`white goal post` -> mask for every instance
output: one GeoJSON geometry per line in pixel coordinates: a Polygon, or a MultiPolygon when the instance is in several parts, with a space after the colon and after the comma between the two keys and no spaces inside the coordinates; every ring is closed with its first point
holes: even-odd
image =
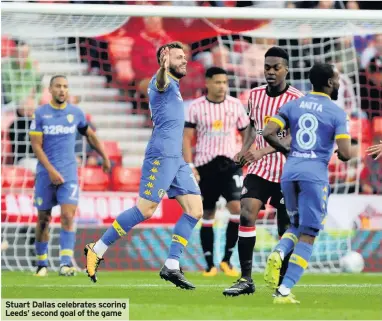
{"type": "Polygon", "coordinates": [[[382,21],[379,11],[367,10],[339,10],[329,9],[325,10],[295,9],[287,8],[283,9],[251,8],[236,8],[188,7],[132,5],[127,6],[113,5],[62,4],[22,3],[1,3],[3,32],[10,35],[20,33],[27,35],[34,32],[33,27],[43,26],[45,32],[52,32],[56,36],[73,36],[73,34],[80,34],[84,36],[98,36],[113,31],[123,23],[127,17],[147,17],[152,16],[182,18],[200,18],[223,19],[228,18],[242,20],[246,19],[261,20],[272,20],[272,23],[263,30],[259,31],[259,36],[277,36],[281,33],[283,38],[296,37],[317,36],[321,37],[355,35],[360,35],[368,33],[378,33],[382,31],[382,21]],[[310,34],[296,34],[299,26],[305,24],[313,25],[310,34]],[[67,20],[61,21],[58,15],[65,16],[67,20]],[[45,29],[50,26],[57,28],[45,29]],[[65,22],[58,27],[59,22],[65,22]]]}
{"type": "MultiPolygon", "coordinates": [[[[130,17],[158,17],[183,19],[202,19],[216,31],[215,43],[202,44],[202,38],[192,49],[194,58],[209,61],[214,48],[227,52],[227,62],[221,61],[223,68],[227,63],[231,69],[229,90],[245,101],[245,93],[256,83],[261,83],[263,77],[255,74],[248,65],[258,69],[262,56],[255,56],[271,43],[281,43],[290,53],[290,72],[289,81],[303,91],[308,91],[309,87],[304,78],[309,65],[318,59],[341,64],[343,76],[347,80],[353,95],[343,102],[352,106],[350,112],[356,119],[361,119],[359,70],[353,36],[359,36],[382,33],[382,16],[380,11],[358,10],[265,9],[261,8],[228,8],[110,5],[21,3],[8,2],[1,3],[2,35],[27,42],[31,48],[31,55],[39,61],[45,87],[50,76],[57,72],[68,75],[72,92],[81,97],[80,107],[94,116],[94,121],[101,139],[116,138],[115,132],[122,133],[120,145],[127,159],[125,166],[139,166],[142,153],[133,133],[141,126],[139,114],[127,119],[126,112],[132,111],[121,102],[117,89],[107,87],[103,76],[89,74],[80,57],[82,50],[89,49],[80,45],[79,38],[94,38],[109,34],[124,25],[130,17]],[[217,25],[215,19],[251,20],[268,21],[253,30],[233,33],[217,25]],[[110,103],[109,115],[105,115],[105,109],[99,97],[110,103]],[[131,160],[132,151],[138,154],[135,164],[131,160]],[[322,42],[304,41],[313,38],[321,38],[322,42]],[[312,52],[311,57],[303,53],[312,52]],[[76,40],[69,42],[68,38],[76,40]],[[307,60],[307,66],[302,66],[307,60]]],[[[7,249],[2,250],[2,266],[10,270],[32,270],[34,263],[33,251],[34,225],[31,212],[31,220],[2,222],[2,239],[7,241],[7,249]]],[[[339,258],[351,249],[351,231],[330,231],[322,232],[312,259],[311,271],[339,271],[339,258]]],[[[358,144],[358,153],[352,163],[343,166],[336,162],[332,163],[334,170],[332,179],[333,191],[339,193],[358,193],[360,172],[362,168],[361,144],[358,144]]],[[[277,240],[277,229],[273,215],[266,215],[258,224],[260,246],[254,253],[254,270],[263,270],[267,256],[277,240]]],[[[156,245],[147,245],[146,249],[162,252],[161,238],[168,239],[170,229],[161,227],[148,232],[156,245]]],[[[89,228],[77,221],[80,232],[77,241],[79,250],[87,240],[100,233],[100,226],[93,225],[89,228]]],[[[57,257],[59,228],[55,225],[51,230],[52,236],[49,261],[53,269],[60,265],[57,257]]],[[[200,267],[202,260],[198,237],[195,233],[190,249],[194,261],[189,269],[200,267]]],[[[223,248],[223,233],[228,214],[223,210],[216,228],[219,232],[216,247],[223,248]]],[[[119,253],[115,251],[111,268],[126,268],[119,253]]],[[[145,246],[134,231],[130,246],[138,251],[145,246]]],[[[138,260],[134,268],[156,268],[138,260]]],[[[31,190],[23,187],[21,191],[10,191],[30,196],[31,190]]],[[[141,130],[140,138],[147,139],[148,128],[141,130]]],[[[362,137],[362,128],[354,132],[357,137],[362,137]]],[[[233,264],[238,265],[238,258],[235,252],[233,264]]],[[[153,262],[157,260],[155,252],[153,262]]]]}

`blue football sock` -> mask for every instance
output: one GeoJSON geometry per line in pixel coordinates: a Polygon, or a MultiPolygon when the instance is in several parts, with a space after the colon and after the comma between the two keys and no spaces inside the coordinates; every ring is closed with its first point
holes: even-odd
{"type": "Polygon", "coordinates": [[[112,244],[121,237],[125,235],[136,225],[140,223],[145,220],[144,216],[142,214],[136,206],[121,213],[103,235],[101,238],[102,242],[108,246],[112,244]]]}
{"type": "Polygon", "coordinates": [[[303,242],[299,241],[296,246],[290,259],[287,271],[281,284],[290,289],[298,282],[308,265],[308,263],[312,254],[313,249],[313,245],[303,242]]]}
{"type": "Polygon", "coordinates": [[[277,245],[275,249],[275,251],[279,251],[283,253],[283,255],[282,259],[290,253],[293,249],[296,244],[297,244],[300,233],[299,234],[299,229],[293,226],[291,226],[283,235],[281,239],[277,245]]]}
{"type": "Polygon", "coordinates": [[[187,214],[184,212],[176,224],[173,231],[172,240],[171,244],[168,258],[171,259],[179,260],[184,249],[187,245],[189,239],[196,224],[197,224],[198,220],[187,214]]]}
{"type": "Polygon", "coordinates": [[[75,243],[75,232],[73,231],[67,231],[63,229],[61,229],[60,234],[60,265],[72,266],[72,260],[75,243]]]}
{"type": "Polygon", "coordinates": [[[35,247],[37,260],[37,265],[40,266],[48,266],[48,254],[47,256],[48,248],[48,242],[40,242],[36,241],[35,243],[35,247]]]}

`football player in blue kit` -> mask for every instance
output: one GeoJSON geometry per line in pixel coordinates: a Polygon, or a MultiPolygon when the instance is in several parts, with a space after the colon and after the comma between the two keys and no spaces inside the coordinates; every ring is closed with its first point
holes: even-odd
{"type": "Polygon", "coordinates": [[[288,214],[291,220],[291,225],[268,258],[264,274],[264,278],[267,284],[276,290],[278,285],[282,261],[285,256],[292,252],[287,271],[282,283],[275,293],[274,304],[288,304],[299,303],[291,292],[294,285],[298,282],[307,266],[311,256],[314,242],[323,226],[327,213],[327,203],[330,191],[328,176],[328,164],[333,152],[335,142],[338,147],[337,153],[340,160],[347,161],[351,158],[351,148],[347,117],[345,112],[331,101],[337,99],[339,86],[339,73],[332,65],[317,63],[311,68],[309,78],[313,86],[313,92],[301,98],[287,103],[280,109],[279,114],[271,118],[263,133],[264,139],[276,149],[288,155],[281,180],[281,185],[288,214]],[[277,133],[284,128],[290,128],[292,140],[289,147],[277,138],[277,133]]]}
{"type": "Polygon", "coordinates": [[[183,100],[179,89],[179,80],[186,75],[187,60],[181,44],[176,42],[164,45],[158,49],[157,58],[160,68],[150,81],[148,91],[151,116],[154,126],[151,138],[146,149],[142,170],[139,195],[136,205],[120,214],[109,228],[97,242],[88,244],[85,249],[85,253],[87,261],[87,273],[93,282],[97,281],[96,274],[98,266],[108,247],[121,237],[125,235],[135,226],[145,220],[149,219],[154,213],[163,196],[167,193],[170,198],[176,198],[183,210],[183,214],[175,225],[168,257],[160,272],[160,277],[183,289],[195,289],[194,285],[186,279],[179,265],[179,260],[184,249],[187,245],[193,229],[203,213],[203,207],[198,184],[189,165],[184,161],[182,151],[183,133],[185,120],[183,100]]]}
{"type": "Polygon", "coordinates": [[[60,254],[60,264],[59,275],[68,276],[74,275],[76,271],[72,264],[72,259],[75,241],[74,217],[78,203],[79,191],[77,172],[77,164],[75,152],[75,147],[77,130],[86,137],[89,143],[103,158],[103,168],[106,173],[110,170],[110,162],[100,142],[95,133],[88,125],[84,114],[78,107],[68,103],[68,82],[65,76],[61,75],[51,77],[49,89],[53,100],[48,104],[43,105],[36,109],[33,121],[31,123],[29,133],[33,150],[38,160],[35,184],[34,203],[38,210],[38,220],[36,228],[36,239],[35,246],[37,258],[37,276],[47,276],[48,258],[49,224],[51,219],[51,211],[54,206],[60,205],[61,209],[60,254]]]}

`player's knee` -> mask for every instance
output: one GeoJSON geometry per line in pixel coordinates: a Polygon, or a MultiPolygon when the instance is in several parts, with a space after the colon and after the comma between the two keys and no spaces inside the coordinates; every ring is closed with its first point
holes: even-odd
{"type": "Polygon", "coordinates": [[[201,217],[205,220],[211,220],[215,218],[215,209],[211,210],[204,209],[203,212],[203,216],[201,217]]]}
{"type": "Polygon", "coordinates": [[[71,229],[73,225],[74,220],[75,212],[68,211],[66,212],[62,212],[61,215],[61,224],[64,229],[71,229]]]}
{"type": "Polygon", "coordinates": [[[202,206],[195,206],[191,208],[187,211],[188,214],[198,220],[200,220],[203,216],[203,210],[202,206]]]}
{"type": "Polygon", "coordinates": [[[154,214],[158,206],[158,203],[153,202],[142,198],[139,198],[137,203],[137,207],[142,214],[145,219],[147,219],[151,218],[154,214]]]}
{"type": "Polygon", "coordinates": [[[241,210],[240,203],[240,201],[230,201],[227,205],[227,207],[230,213],[231,214],[236,215],[234,214],[239,214],[241,210]]]}
{"type": "Polygon", "coordinates": [[[189,194],[187,195],[183,195],[176,198],[181,206],[184,212],[198,220],[202,218],[203,214],[203,204],[202,199],[200,195],[189,194]]]}
{"type": "Polygon", "coordinates": [[[245,226],[254,226],[257,218],[258,210],[256,206],[255,208],[251,205],[253,205],[250,201],[246,200],[242,200],[241,204],[240,219],[240,225],[245,226]]]}
{"type": "Polygon", "coordinates": [[[314,244],[315,238],[317,236],[318,236],[320,230],[316,228],[302,225],[299,228],[299,232],[301,233],[299,239],[299,241],[304,242],[310,244],[314,244]]]}
{"type": "Polygon", "coordinates": [[[38,219],[37,223],[42,231],[48,228],[51,221],[51,218],[50,211],[39,211],[38,214],[38,219]]]}
{"type": "Polygon", "coordinates": [[[200,220],[203,216],[203,207],[201,198],[199,199],[193,200],[193,202],[189,202],[191,203],[184,209],[186,213],[198,220],[200,220]]]}

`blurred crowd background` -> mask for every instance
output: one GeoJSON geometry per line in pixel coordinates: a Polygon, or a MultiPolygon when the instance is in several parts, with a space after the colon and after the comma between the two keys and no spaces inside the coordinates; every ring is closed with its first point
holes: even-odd
{"type": "MultiPolygon", "coordinates": [[[[166,42],[181,40],[185,45],[185,51],[188,58],[188,74],[181,82],[181,91],[186,106],[194,99],[204,94],[204,72],[208,67],[219,66],[228,70],[230,95],[240,98],[245,106],[249,89],[265,83],[263,76],[263,55],[270,46],[279,45],[286,49],[290,56],[290,68],[289,81],[296,87],[304,92],[309,92],[308,71],[315,61],[325,61],[335,64],[341,72],[341,88],[337,106],[345,109],[351,120],[352,144],[354,148],[354,160],[347,165],[339,164],[334,157],[329,166],[331,172],[330,179],[336,193],[353,193],[359,191],[365,194],[382,194],[382,167],[380,161],[375,161],[365,154],[365,148],[382,140],[382,34],[337,38],[322,38],[300,37],[295,39],[257,38],[233,32],[221,36],[211,25],[222,27],[231,26],[234,31],[236,22],[207,19],[198,21],[190,19],[165,19],[158,17],[134,18],[110,35],[93,38],[75,37],[48,39],[16,39],[2,34],[2,187],[33,187],[34,168],[36,163],[27,133],[34,110],[38,105],[50,102],[47,82],[52,74],[57,73],[68,75],[70,90],[70,102],[78,105],[86,112],[88,121],[104,141],[113,163],[113,170],[110,176],[102,173],[99,167],[100,160],[79,134],[76,149],[84,190],[137,191],[144,150],[151,132],[147,99],[147,87],[150,79],[158,68],[155,54],[157,49],[166,42]],[[182,39],[176,38],[175,30],[183,31],[182,39]]],[[[117,4],[121,5],[134,4],[183,6],[242,7],[247,6],[273,8],[278,11],[284,8],[345,9],[351,10],[382,9],[380,1],[160,1],[40,1],[46,3],[117,4]]],[[[301,31],[309,31],[310,25],[303,25],[301,31]]]]}

